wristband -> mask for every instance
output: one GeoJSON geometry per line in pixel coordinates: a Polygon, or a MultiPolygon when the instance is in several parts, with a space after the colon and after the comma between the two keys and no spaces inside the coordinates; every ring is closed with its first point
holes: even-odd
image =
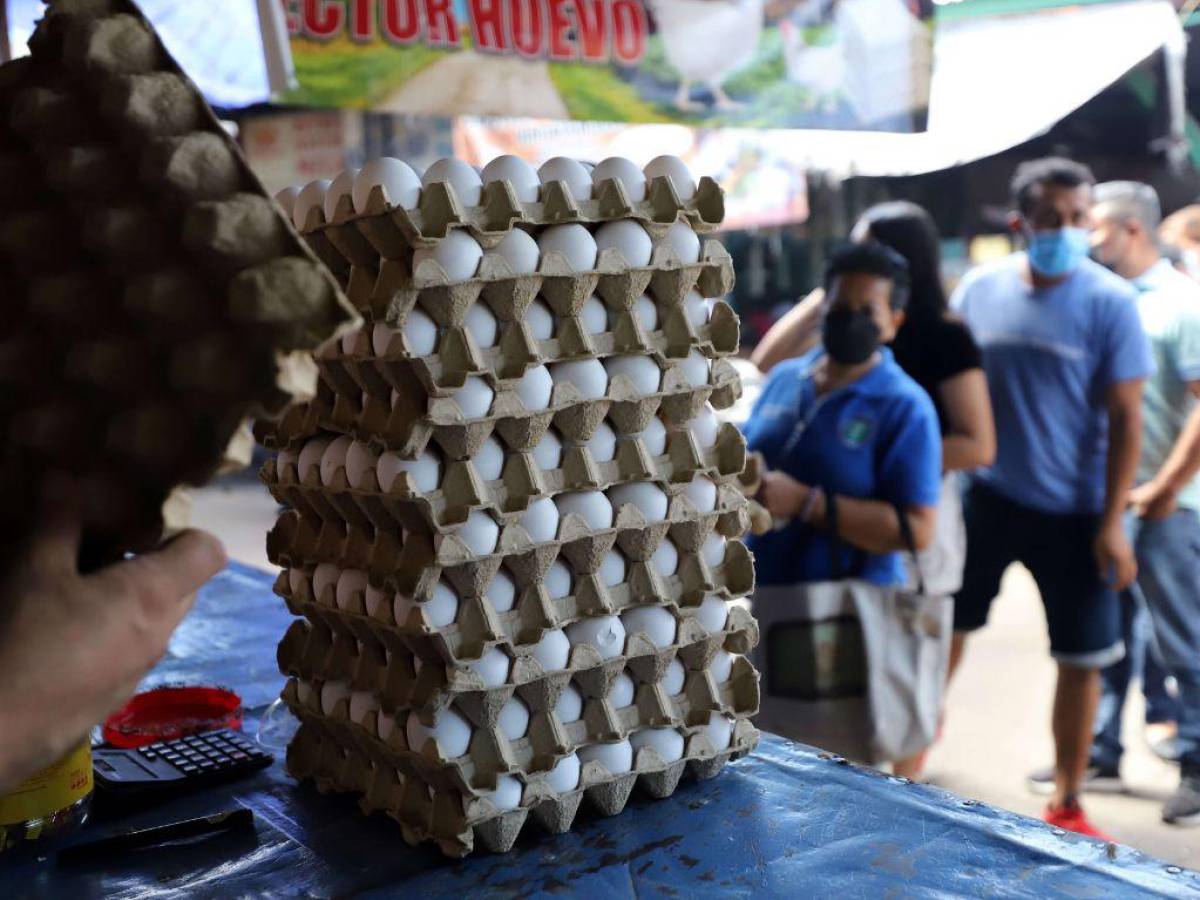
{"type": "Polygon", "coordinates": [[[824,493],[820,486],[813,486],[809,491],[799,511],[797,516],[802,523],[809,524],[809,520],[819,500],[823,497],[824,493]]]}

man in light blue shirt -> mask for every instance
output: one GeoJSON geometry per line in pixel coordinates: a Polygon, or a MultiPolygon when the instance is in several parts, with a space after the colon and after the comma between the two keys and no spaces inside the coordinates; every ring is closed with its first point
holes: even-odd
{"type": "Polygon", "coordinates": [[[983,626],[1005,570],[1012,562],[1024,563],[1036,580],[1046,611],[1052,654],[1059,666],[1052,724],[1056,747],[1053,799],[1045,814],[1047,821],[1074,832],[1102,836],[1086,819],[1078,799],[1091,748],[1093,721],[1100,690],[1099,670],[1123,657],[1118,592],[1136,577],[1136,561],[1122,521],[1139,458],[1142,382],[1154,369],[1135,303],[1136,293],[1124,280],[1088,259],[1093,177],[1086,167],[1065,159],[1043,159],[1020,166],[1012,181],[1015,210],[1009,223],[1028,249],[966,275],[952,300],[982,348],[997,430],[996,464],[975,474],[963,503],[968,541],[963,587],[956,597],[954,667],[961,658],[967,633],[983,626]]]}

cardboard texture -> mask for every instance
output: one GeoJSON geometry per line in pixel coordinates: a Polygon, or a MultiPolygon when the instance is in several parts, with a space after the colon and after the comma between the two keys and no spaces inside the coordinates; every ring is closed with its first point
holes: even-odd
{"type": "Polygon", "coordinates": [[[93,565],[156,545],[166,528],[178,526],[176,488],[205,483],[234,457],[246,461],[245,419],[277,414],[288,404],[315,394],[318,374],[309,354],[322,342],[359,321],[338,285],[270,199],[192,82],[172,60],[147,20],[128,0],[51,0],[30,42],[31,56],[0,66],[0,159],[6,215],[0,230],[0,270],[8,323],[0,339],[0,425],[5,437],[0,476],[7,502],[3,527],[21,536],[44,472],[71,475],[84,519],[84,565],[93,565]]]}
{"type": "Polygon", "coordinates": [[[553,832],[568,830],[583,802],[607,816],[621,812],[635,786],[654,797],[669,796],[685,774],[707,778],[757,742],[758,676],[746,655],[758,642],[758,625],[736,600],[754,589],[753,559],[740,539],[751,526],[741,481],[748,454],[741,434],[712,417],[741,394],[737,374],[726,358],[738,348],[737,316],[721,299],[733,286],[731,259],[717,241],[706,240],[697,263],[682,263],[664,236],[679,221],[706,235],[724,214],[720,189],[707,178],[684,204],[668,179],[655,179],[644,202],[630,204],[619,182],[601,184],[595,198],[577,202],[561,182],[545,186],[536,203],[518,203],[507,181],[487,185],[480,206],[465,209],[450,186],[430,184],[413,211],[388,207],[375,187],[362,214],[341,198],[330,223],[314,206],[302,231],[364,318],[362,330],[320,350],[317,393],[256,433],[276,454],[261,476],[284,510],[268,537],[268,555],[283,568],[274,588],[298,619],[279,644],[278,661],[289,682],[282,696],[303,724],[287,755],[290,771],[321,790],[357,793],[364,812],[381,811],[396,819],[409,842],[432,840],[448,855],[510,848],[528,819],[553,832]],[[535,272],[515,275],[501,257],[485,253],[474,277],[453,281],[434,259],[413,260],[457,229],[491,249],[514,227],[532,233],[567,221],[590,226],[620,218],[639,221],[651,237],[650,265],[632,268],[614,247],[601,251],[594,271],[574,272],[558,253],[542,253],[535,272]],[[635,752],[631,771],[585,760],[577,786],[555,791],[550,772],[582,748],[619,743],[649,727],[673,730],[683,755],[668,762],[649,744],[635,752]],[[473,729],[464,751],[448,759],[440,739],[409,747],[408,728],[434,728],[457,715],[473,729]],[[611,621],[631,624],[604,653],[580,633],[611,621]],[[568,360],[602,371],[603,390],[558,377],[568,360]],[[521,783],[515,809],[492,793],[510,775],[521,783]],[[659,634],[643,630],[634,609],[654,608],[659,634]],[[529,314],[536,299],[552,321],[535,330],[529,314]],[[573,691],[582,699],[577,717],[559,703],[573,691]],[[731,732],[729,746],[712,744],[723,722],[731,732]],[[625,372],[611,357],[637,357],[625,372]],[[416,319],[434,338],[407,329],[416,319]]]}

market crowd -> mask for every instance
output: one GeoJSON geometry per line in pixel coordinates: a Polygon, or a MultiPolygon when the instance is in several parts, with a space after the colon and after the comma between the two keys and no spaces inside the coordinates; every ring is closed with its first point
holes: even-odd
{"type": "Polygon", "coordinates": [[[776,323],[751,358],[768,376],[744,431],[764,464],[758,495],[774,526],[751,539],[758,570],[754,607],[762,626],[763,726],[916,777],[941,727],[943,690],[987,617],[1008,565],[1020,561],[1031,573],[1042,597],[1057,676],[1052,719],[1054,764],[1029,776],[1030,788],[1049,797],[1046,821],[1080,833],[1103,836],[1084,814],[1081,794],[1119,785],[1122,707],[1132,677],[1140,676],[1147,701],[1148,734],[1157,753],[1180,763],[1180,783],[1161,811],[1166,823],[1200,826],[1200,405],[1200,207],[1188,207],[1164,221],[1153,188],[1126,180],[1097,184],[1085,165],[1049,157],[1020,165],[1012,179],[1010,227],[1022,250],[968,272],[948,299],[940,275],[939,238],[929,214],[911,203],[892,202],[869,209],[828,264],[823,284],[776,323]]]}

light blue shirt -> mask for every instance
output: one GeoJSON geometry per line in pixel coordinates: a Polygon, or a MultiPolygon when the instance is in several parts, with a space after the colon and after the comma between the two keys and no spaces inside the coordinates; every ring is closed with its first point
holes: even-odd
{"type": "Polygon", "coordinates": [[[972,476],[1009,499],[1034,509],[1057,514],[1099,513],[1104,507],[1108,427],[1105,392],[1114,383],[1147,377],[1155,371],[1149,345],[1140,321],[1133,286],[1089,259],[1057,285],[1035,288],[1024,280],[1024,254],[1016,254],[968,272],[956,290],[951,302],[971,329],[982,350],[997,430],[997,455],[994,465],[972,476]]]}

